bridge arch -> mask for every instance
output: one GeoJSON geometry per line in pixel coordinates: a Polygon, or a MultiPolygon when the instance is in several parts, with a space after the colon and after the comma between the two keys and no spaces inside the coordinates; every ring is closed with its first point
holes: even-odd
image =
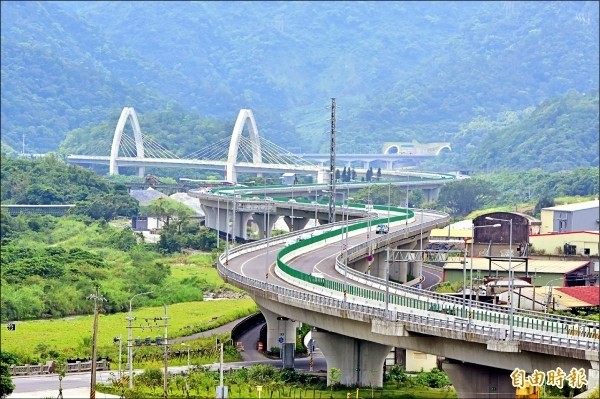
{"type": "Polygon", "coordinates": [[[384,149],[384,154],[388,155],[389,154],[398,154],[400,153],[400,149],[399,145],[393,144],[388,146],[384,149]]]}
{"type": "Polygon", "coordinates": [[[451,149],[450,145],[444,145],[440,147],[437,150],[435,155],[437,156],[443,151],[441,150],[448,149],[446,150],[451,151],[451,149]]]}
{"type": "MultiPolygon", "coordinates": [[[[136,158],[144,158],[144,148],[140,125],[137,116],[133,107],[124,107],[122,111],[116,127],[111,148],[111,151],[109,163],[109,174],[114,175],[119,174],[119,168],[118,170],[117,160],[124,128],[128,119],[131,120],[133,130],[136,149],[136,158]]],[[[140,167],[138,170],[138,175],[142,177],[144,176],[144,168],[140,167]]]]}
{"type": "Polygon", "coordinates": [[[252,111],[249,109],[241,109],[236,120],[232,134],[229,149],[227,160],[227,177],[226,175],[227,180],[235,182],[237,181],[237,174],[235,170],[235,164],[237,160],[240,138],[245,124],[248,123],[249,134],[252,145],[252,157],[254,163],[262,163],[262,156],[260,140],[256,123],[252,111]]]}

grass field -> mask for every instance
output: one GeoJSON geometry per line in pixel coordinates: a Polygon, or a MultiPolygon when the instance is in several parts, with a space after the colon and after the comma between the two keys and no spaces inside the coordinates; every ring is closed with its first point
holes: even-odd
{"type": "MultiPolygon", "coordinates": [[[[350,393],[350,398],[397,399],[429,398],[434,399],[457,398],[456,391],[450,387],[444,388],[428,388],[424,387],[414,388],[399,388],[392,384],[386,384],[384,388],[376,389],[362,388],[358,389],[349,387],[345,389],[326,390],[300,387],[295,384],[283,384],[276,387],[263,386],[261,397],[257,391],[255,385],[230,383],[226,378],[224,383],[229,389],[229,398],[234,399],[269,398],[274,399],[293,398],[316,399],[346,399],[350,393]]],[[[209,383],[190,389],[190,396],[197,398],[214,398],[216,386],[209,383]]],[[[138,386],[135,397],[162,398],[162,389],[142,388],[138,386]]],[[[169,398],[186,398],[185,392],[182,385],[178,387],[173,380],[169,386],[169,398]]],[[[99,389],[100,392],[118,394],[125,390],[110,386],[104,386],[99,389]]]]}
{"type": "MultiPolygon", "coordinates": [[[[7,331],[6,325],[2,325],[1,344],[2,350],[11,352],[21,359],[32,359],[41,358],[44,353],[59,352],[69,357],[82,357],[91,355],[91,341],[93,330],[93,315],[51,320],[39,320],[16,322],[16,331],[7,331]]],[[[167,306],[168,325],[168,337],[172,338],[190,335],[191,333],[208,330],[257,311],[255,303],[250,299],[226,300],[182,303],[167,306]]],[[[121,334],[125,341],[128,334],[126,312],[108,315],[100,314],[98,332],[98,352],[100,356],[110,355],[113,359],[116,350],[112,340],[121,334]]],[[[133,327],[150,326],[143,329],[134,329],[133,338],[164,336],[163,320],[153,322],[154,317],[164,317],[164,307],[153,307],[137,308],[133,307],[133,315],[137,319],[133,322],[133,327]]]]}

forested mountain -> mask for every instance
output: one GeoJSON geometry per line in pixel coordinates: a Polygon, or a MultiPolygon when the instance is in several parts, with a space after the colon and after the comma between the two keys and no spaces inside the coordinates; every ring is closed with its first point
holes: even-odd
{"type": "Polygon", "coordinates": [[[253,108],[262,135],[295,152],[325,150],[329,97],[336,97],[339,105],[338,151],[379,151],[382,143],[390,140],[454,141],[454,135],[472,120],[495,120],[500,112],[517,112],[574,89],[583,94],[598,88],[598,2],[151,2],[2,2],[2,142],[18,150],[24,133],[26,137],[26,152],[40,152],[57,149],[61,140],[73,129],[106,123],[112,130],[121,107],[132,106],[142,114],[175,108],[202,120],[219,120],[221,125],[232,124],[240,107],[253,108]]]}
{"type": "Polygon", "coordinates": [[[551,172],[599,165],[599,96],[597,90],[584,93],[571,91],[565,95],[549,99],[536,106],[517,112],[508,111],[500,114],[495,118],[478,118],[462,126],[452,143],[453,151],[445,153],[428,165],[435,169],[453,167],[478,172],[496,171],[500,169],[511,170],[528,170],[536,168],[551,172]]]}

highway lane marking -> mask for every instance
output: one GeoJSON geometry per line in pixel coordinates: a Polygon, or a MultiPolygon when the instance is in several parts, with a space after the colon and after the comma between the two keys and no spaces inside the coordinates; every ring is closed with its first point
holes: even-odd
{"type": "MultiPolygon", "coordinates": [[[[265,251],[243,262],[240,267],[240,274],[244,276],[245,277],[249,277],[247,276],[246,276],[243,270],[246,264],[252,261],[257,258],[262,256],[266,257],[267,256],[267,252],[265,251]]],[[[271,254],[271,248],[275,254],[279,251],[280,247],[280,245],[275,245],[271,247],[268,255],[270,256],[271,254]]],[[[267,268],[270,272],[271,266],[275,264],[275,262],[270,262],[267,268]]]]}
{"type": "MultiPolygon", "coordinates": [[[[266,251],[265,253],[261,253],[251,258],[250,258],[244,262],[242,264],[240,268],[240,274],[245,277],[249,277],[244,273],[244,268],[246,265],[248,263],[254,260],[259,257],[265,257],[267,256],[266,251]]],[[[270,265],[268,265],[267,269],[271,268],[270,267],[270,265]]]]}

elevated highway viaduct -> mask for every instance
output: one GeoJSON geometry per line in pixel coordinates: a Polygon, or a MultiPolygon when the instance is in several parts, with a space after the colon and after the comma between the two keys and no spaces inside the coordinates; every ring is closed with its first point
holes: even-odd
{"type": "MultiPolygon", "coordinates": [[[[341,383],[348,385],[381,386],[383,379],[383,360],[393,346],[439,355],[452,361],[444,365],[460,397],[506,397],[514,394],[509,373],[518,368],[528,373],[553,370],[559,367],[567,373],[572,370],[583,370],[590,386],[598,385],[598,323],[572,318],[515,310],[512,317],[504,306],[478,304],[469,309],[461,300],[411,287],[420,280],[407,281],[409,275],[420,276],[422,263],[390,257],[388,248],[412,250],[426,240],[431,229],[444,225],[449,221],[448,215],[430,211],[417,211],[394,208],[391,220],[391,232],[386,235],[375,235],[366,221],[352,221],[347,230],[342,222],[235,247],[219,258],[218,271],[225,280],[249,292],[264,313],[268,327],[267,347],[279,347],[279,337],[286,343],[295,343],[295,331],[300,321],[315,327],[314,336],[327,359],[328,369],[335,368],[342,370],[341,383]],[[313,232],[319,235],[287,246],[290,236],[313,232]],[[438,311],[439,307],[453,310],[445,314],[438,311]]],[[[385,209],[376,209],[379,215],[374,217],[373,224],[385,221],[385,209]]]]}

